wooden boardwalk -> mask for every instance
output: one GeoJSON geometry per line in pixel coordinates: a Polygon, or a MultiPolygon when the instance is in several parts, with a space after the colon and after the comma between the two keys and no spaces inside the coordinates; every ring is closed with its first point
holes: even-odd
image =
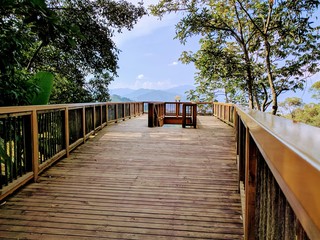
{"type": "Polygon", "coordinates": [[[240,197],[237,191],[237,178],[235,158],[235,144],[232,128],[212,117],[198,117],[199,129],[183,129],[177,126],[165,126],[161,128],[147,128],[147,115],[106,127],[92,139],[72,152],[69,158],[62,160],[40,176],[39,183],[30,184],[8,199],[0,208],[0,239],[120,239],[242,239],[243,231],[242,225],[240,197]]]}

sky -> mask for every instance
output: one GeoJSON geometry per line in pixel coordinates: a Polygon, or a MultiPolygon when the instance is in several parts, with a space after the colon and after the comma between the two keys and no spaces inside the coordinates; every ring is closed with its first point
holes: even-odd
{"type": "MultiPolygon", "coordinates": [[[[167,15],[161,20],[153,16],[144,16],[137,24],[132,31],[125,31],[121,34],[117,35],[114,40],[121,52],[119,55],[119,62],[118,77],[110,84],[110,89],[119,88],[128,88],[137,89],[141,88],[154,89],[166,89],[182,85],[194,85],[194,74],[196,70],[192,64],[186,65],[178,61],[180,54],[184,51],[197,51],[199,47],[198,38],[191,39],[184,45],[180,44],[179,40],[175,39],[175,25],[179,20],[179,16],[175,14],[167,15]]],[[[156,3],[159,1],[150,0],[147,4],[156,3]]]]}
{"type": "MultiPolygon", "coordinates": [[[[180,56],[183,51],[191,51],[196,52],[199,48],[199,37],[195,37],[188,40],[187,44],[183,45],[175,38],[175,25],[178,23],[180,16],[176,14],[164,15],[161,20],[151,15],[145,16],[135,25],[133,30],[129,31],[124,31],[113,38],[117,46],[121,51],[119,55],[119,63],[118,75],[109,87],[110,89],[121,88],[125,88],[138,89],[142,88],[163,90],[182,85],[194,85],[194,75],[196,71],[195,67],[191,64],[185,65],[178,61],[180,56]]],[[[288,92],[280,97],[280,101],[293,96],[303,98],[306,102],[312,102],[311,95],[307,90],[295,92],[288,92]]],[[[316,74],[307,84],[305,88],[309,88],[313,82],[320,80],[320,74],[316,74]]],[[[149,0],[146,5],[152,4],[156,4],[159,0],[149,0]]],[[[131,2],[135,3],[139,0],[132,0],[131,2]]]]}

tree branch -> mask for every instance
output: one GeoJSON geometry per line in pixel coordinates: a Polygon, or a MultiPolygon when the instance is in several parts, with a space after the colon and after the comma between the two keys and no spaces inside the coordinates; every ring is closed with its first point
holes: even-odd
{"type": "Polygon", "coordinates": [[[240,5],[240,6],[242,9],[246,14],[249,18],[250,20],[258,31],[263,35],[265,35],[264,33],[255,22],[251,16],[248,12],[243,6],[241,2],[242,1],[237,0],[237,1],[240,5]]]}
{"type": "Polygon", "coordinates": [[[30,70],[31,66],[35,59],[41,49],[45,44],[43,40],[41,43],[34,53],[27,66],[27,70],[30,70]]]}
{"type": "Polygon", "coordinates": [[[268,15],[265,25],[265,34],[267,34],[269,27],[271,19],[272,12],[273,8],[273,1],[269,1],[269,8],[268,15]]]}

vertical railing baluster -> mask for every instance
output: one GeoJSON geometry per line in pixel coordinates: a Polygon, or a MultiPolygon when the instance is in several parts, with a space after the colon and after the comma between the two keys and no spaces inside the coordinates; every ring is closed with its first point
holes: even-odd
{"type": "Polygon", "coordinates": [[[10,118],[10,122],[9,127],[10,127],[9,132],[9,151],[10,163],[9,180],[10,184],[13,180],[14,164],[14,162],[12,161],[14,157],[12,153],[13,147],[13,142],[14,134],[13,130],[15,129],[12,129],[14,125],[12,118],[10,118]]]}
{"type": "Polygon", "coordinates": [[[52,132],[52,136],[49,137],[52,139],[52,153],[50,157],[50,158],[52,157],[56,154],[57,150],[58,138],[58,128],[60,124],[59,123],[60,119],[59,117],[60,111],[54,111],[52,114],[52,116],[53,120],[49,126],[52,132]]]}
{"type": "Polygon", "coordinates": [[[83,106],[82,111],[82,122],[83,126],[82,124],[83,132],[83,143],[85,143],[86,139],[86,108],[87,107],[83,106]]]}
{"type": "Polygon", "coordinates": [[[122,106],[122,116],[124,122],[126,116],[125,103],[121,104],[122,106]]]}
{"type": "Polygon", "coordinates": [[[17,164],[17,172],[16,170],[17,177],[21,177],[22,175],[21,169],[22,167],[22,147],[21,149],[22,143],[22,137],[24,137],[20,134],[22,133],[21,128],[22,117],[18,116],[20,117],[17,117],[17,126],[16,135],[17,140],[16,141],[16,155],[15,153],[17,164]]]}
{"type": "Polygon", "coordinates": [[[148,127],[154,127],[154,103],[149,103],[148,106],[148,127]]]}
{"type": "Polygon", "coordinates": [[[108,125],[109,119],[109,105],[107,102],[106,107],[106,125],[108,125]]]}
{"type": "Polygon", "coordinates": [[[70,141],[69,118],[69,108],[66,106],[64,110],[64,134],[65,138],[64,142],[65,140],[66,157],[68,158],[70,154],[70,146],[69,148],[70,141]]]}
{"type": "Polygon", "coordinates": [[[255,206],[256,200],[256,182],[257,170],[258,152],[257,147],[254,141],[251,136],[248,127],[246,130],[246,175],[247,177],[245,183],[245,221],[245,239],[255,239],[255,216],[256,204],[255,206]]]}
{"type": "Polygon", "coordinates": [[[12,134],[13,139],[12,144],[13,142],[12,150],[11,150],[13,153],[12,159],[13,161],[13,179],[17,179],[18,175],[18,153],[17,149],[19,144],[18,145],[17,139],[19,132],[18,134],[17,127],[17,117],[14,117],[13,120],[13,136],[12,134]]]}
{"type": "Polygon", "coordinates": [[[48,113],[44,113],[45,117],[45,121],[44,125],[45,131],[44,137],[46,145],[45,143],[45,151],[44,149],[45,155],[44,160],[49,158],[50,153],[49,144],[49,140],[48,135],[49,137],[48,130],[49,132],[48,125],[50,117],[50,114],[48,113]]]}
{"type": "Polygon", "coordinates": [[[32,148],[32,160],[33,158],[32,165],[32,169],[34,176],[34,181],[37,181],[39,169],[39,156],[38,137],[38,120],[37,111],[34,109],[32,112],[31,122],[31,126],[32,148]]]}
{"type": "Polygon", "coordinates": [[[54,134],[55,126],[51,126],[54,125],[55,125],[56,115],[54,112],[50,112],[52,113],[49,113],[50,118],[49,119],[47,127],[48,127],[48,131],[49,137],[48,135],[49,143],[50,154],[49,156],[46,160],[51,158],[54,154],[54,150],[55,140],[54,141],[55,136],[54,134]]]}
{"type": "MultiPolygon", "coordinates": [[[[5,134],[4,141],[4,150],[7,155],[8,153],[8,143],[10,140],[8,134],[10,134],[10,123],[9,125],[10,118],[4,121],[4,130],[6,130],[4,136],[5,134]],[[7,130],[8,128],[9,130],[9,131],[7,130]]],[[[11,163],[10,155],[8,156],[6,156],[5,163],[5,182],[4,180],[5,185],[8,185],[9,181],[10,167],[10,161],[11,163]]],[[[10,152],[10,149],[9,150],[10,152]]]]}
{"type": "Polygon", "coordinates": [[[103,124],[103,108],[102,104],[99,104],[100,110],[100,126],[102,130],[103,124]]]}
{"type": "Polygon", "coordinates": [[[119,105],[117,104],[115,104],[115,121],[117,124],[118,120],[118,111],[119,105]]]}
{"type": "Polygon", "coordinates": [[[96,126],[97,117],[96,114],[97,116],[96,111],[96,105],[94,105],[92,106],[93,110],[93,129],[95,132],[96,126]]]}

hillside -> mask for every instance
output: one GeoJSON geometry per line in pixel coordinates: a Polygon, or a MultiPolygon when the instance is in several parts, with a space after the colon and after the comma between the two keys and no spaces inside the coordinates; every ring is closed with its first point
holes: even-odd
{"type": "Polygon", "coordinates": [[[119,96],[119,95],[114,94],[112,95],[111,96],[111,102],[128,102],[132,101],[131,99],[124,97],[119,96]]]}
{"type": "Polygon", "coordinates": [[[164,90],[146,89],[141,89],[135,90],[127,88],[114,89],[110,90],[111,94],[117,95],[122,97],[123,98],[127,98],[132,100],[133,101],[175,101],[175,96],[179,96],[181,97],[181,101],[187,101],[187,97],[185,93],[187,91],[193,88],[193,86],[188,85],[185,85],[181,86],[164,90]]]}

